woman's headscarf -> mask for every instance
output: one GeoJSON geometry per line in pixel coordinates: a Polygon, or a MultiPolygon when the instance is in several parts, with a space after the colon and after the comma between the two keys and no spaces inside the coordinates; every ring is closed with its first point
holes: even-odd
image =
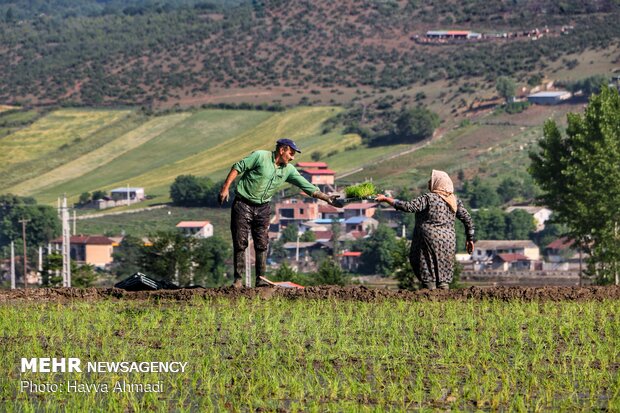
{"type": "Polygon", "coordinates": [[[430,191],[437,194],[448,203],[453,212],[457,212],[457,200],[454,194],[454,188],[453,183],[451,179],[446,172],[437,170],[432,170],[430,182],[430,191]]]}

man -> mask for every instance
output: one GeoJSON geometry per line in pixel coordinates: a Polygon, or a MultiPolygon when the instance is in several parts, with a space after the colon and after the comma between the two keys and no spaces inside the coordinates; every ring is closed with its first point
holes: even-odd
{"type": "Polygon", "coordinates": [[[258,150],[233,165],[221,189],[219,196],[220,205],[228,200],[230,186],[237,176],[242,175],[236,187],[236,195],[232,205],[231,220],[231,231],[233,240],[234,262],[234,278],[233,287],[238,288],[242,287],[242,275],[245,271],[245,251],[248,246],[248,240],[250,232],[253,238],[256,261],[256,286],[267,286],[265,282],[258,277],[265,276],[267,254],[269,245],[268,232],[270,217],[270,201],[272,197],[284,183],[289,183],[298,187],[312,197],[323,200],[332,205],[338,196],[334,195],[330,196],[321,192],[317,187],[303,178],[291,163],[294,159],[296,153],[301,153],[294,141],[284,138],[277,141],[275,151],[258,150]]]}

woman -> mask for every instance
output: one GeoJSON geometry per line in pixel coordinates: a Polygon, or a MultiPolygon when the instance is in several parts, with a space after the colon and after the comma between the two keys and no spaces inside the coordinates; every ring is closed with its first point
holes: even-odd
{"type": "Polygon", "coordinates": [[[432,289],[448,289],[453,277],[453,270],[456,245],[455,218],[459,219],[465,226],[467,240],[466,249],[469,254],[473,253],[474,245],[474,227],[472,219],[469,213],[464,207],[461,200],[454,195],[454,187],[450,178],[445,172],[433,170],[428,184],[430,192],[410,201],[402,201],[380,195],[375,198],[379,202],[385,202],[402,211],[415,213],[416,220],[410,254],[410,260],[414,273],[421,283],[423,288],[432,289]]]}

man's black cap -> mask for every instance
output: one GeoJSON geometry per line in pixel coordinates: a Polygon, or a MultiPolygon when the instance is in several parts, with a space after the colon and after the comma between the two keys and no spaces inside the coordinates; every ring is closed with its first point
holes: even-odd
{"type": "Polygon", "coordinates": [[[277,141],[277,144],[283,146],[288,146],[298,153],[301,153],[301,150],[299,150],[294,141],[290,139],[286,138],[282,138],[277,141]]]}

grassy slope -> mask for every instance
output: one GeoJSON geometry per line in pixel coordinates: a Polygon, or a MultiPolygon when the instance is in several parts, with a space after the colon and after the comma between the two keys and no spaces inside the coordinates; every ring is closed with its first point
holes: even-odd
{"type": "Polygon", "coordinates": [[[115,215],[102,215],[101,217],[77,221],[76,229],[78,233],[89,234],[98,234],[119,235],[123,233],[141,237],[145,237],[159,231],[170,231],[181,221],[210,221],[214,227],[214,234],[228,240],[230,239],[230,207],[214,208],[191,208],[167,207],[140,212],[115,215]]]}
{"type": "MultiPolygon", "coordinates": [[[[218,139],[217,143],[194,155],[180,160],[175,163],[165,165],[158,169],[153,169],[135,178],[137,184],[151,189],[151,192],[157,195],[167,193],[168,186],[180,172],[198,175],[210,176],[215,180],[222,178],[233,163],[257,149],[272,149],[276,139],[282,137],[289,137],[297,141],[301,147],[305,149],[305,140],[318,136],[322,122],[335,114],[338,109],[327,107],[302,107],[295,109],[275,114],[254,127],[227,139],[218,139]]],[[[326,141],[337,138],[334,134],[324,137],[326,141]]]]}
{"type": "Polygon", "coordinates": [[[563,105],[552,107],[533,106],[521,114],[513,115],[490,115],[479,119],[467,126],[455,128],[446,132],[439,138],[419,150],[386,162],[374,163],[365,163],[363,170],[348,177],[349,181],[362,181],[367,178],[371,178],[385,187],[405,187],[409,188],[423,186],[428,178],[431,169],[440,169],[448,171],[454,178],[459,170],[463,170],[467,179],[477,175],[491,180],[514,173],[525,172],[529,164],[528,152],[535,147],[537,141],[542,135],[542,125],[547,118],[552,118],[561,124],[565,123],[566,112],[581,112],[581,105],[563,105]]]}
{"type": "Polygon", "coordinates": [[[141,125],[127,133],[108,143],[43,175],[19,184],[9,189],[11,192],[29,195],[35,193],[40,193],[49,188],[73,178],[78,177],[97,170],[115,159],[144,144],[170,129],[188,117],[189,113],[164,116],[155,118],[141,125]]]}
{"type": "MultiPolygon", "coordinates": [[[[104,142],[114,138],[126,130],[123,122],[131,115],[130,111],[91,110],[63,109],[52,113],[26,128],[20,130],[2,139],[0,143],[0,174],[2,178],[0,185],[1,190],[27,179],[34,178],[58,165],[65,163],[94,149],[104,142]]],[[[136,127],[131,123],[130,128],[136,127]]]]}
{"type": "MultiPolygon", "coordinates": [[[[271,113],[251,111],[200,111],[140,146],[114,159],[97,169],[78,178],[69,180],[61,184],[34,195],[43,202],[51,202],[58,194],[66,193],[70,196],[75,196],[82,192],[97,189],[111,189],[129,183],[133,186],[145,186],[147,193],[152,193],[149,184],[138,178],[139,176],[176,163],[217,144],[227,140],[244,130],[251,129],[258,123],[271,115],[271,113]]],[[[170,180],[156,173],[152,183],[168,186],[176,176],[188,172],[181,168],[175,168],[170,180]]]]}

